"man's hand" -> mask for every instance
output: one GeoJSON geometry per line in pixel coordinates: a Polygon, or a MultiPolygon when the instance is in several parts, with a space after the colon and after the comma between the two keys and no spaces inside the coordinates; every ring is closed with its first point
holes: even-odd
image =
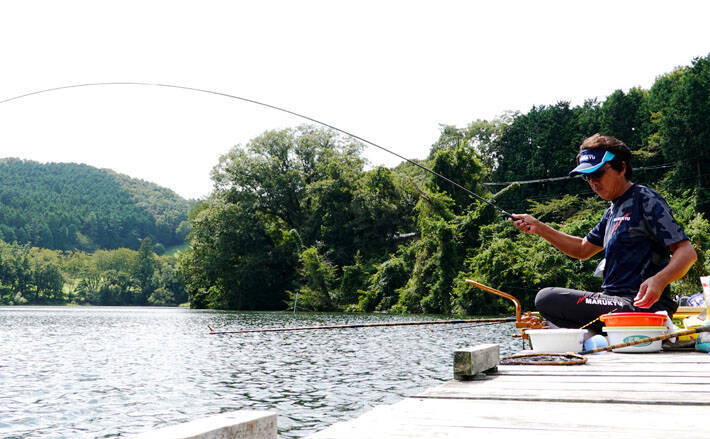
{"type": "Polygon", "coordinates": [[[634,300],[634,305],[641,308],[649,308],[658,301],[663,291],[667,285],[667,283],[658,279],[658,276],[652,276],[644,281],[640,286],[639,290],[634,300]]]}
{"type": "Polygon", "coordinates": [[[524,233],[530,234],[534,234],[539,231],[540,221],[530,215],[526,214],[514,214],[514,219],[509,219],[517,229],[524,233]]]}
{"type": "Polygon", "coordinates": [[[695,250],[688,240],[684,240],[670,245],[669,248],[672,252],[672,256],[668,265],[662,270],[655,275],[645,280],[640,286],[639,291],[634,300],[634,305],[643,308],[648,308],[657,302],[666,286],[684,276],[696,260],[697,256],[695,250]]]}
{"type": "Polygon", "coordinates": [[[514,214],[510,220],[517,229],[522,232],[528,234],[535,234],[541,237],[567,255],[582,260],[587,259],[603,249],[602,248],[592,244],[585,239],[568,235],[549,226],[530,215],[526,214],[514,214]]]}

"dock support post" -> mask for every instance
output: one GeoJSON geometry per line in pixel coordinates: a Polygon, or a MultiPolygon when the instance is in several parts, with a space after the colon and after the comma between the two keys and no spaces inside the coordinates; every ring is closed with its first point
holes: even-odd
{"type": "Polygon", "coordinates": [[[500,360],[499,345],[495,344],[482,344],[455,351],[454,356],[454,379],[463,381],[475,379],[476,375],[497,373],[497,367],[500,360]]]}

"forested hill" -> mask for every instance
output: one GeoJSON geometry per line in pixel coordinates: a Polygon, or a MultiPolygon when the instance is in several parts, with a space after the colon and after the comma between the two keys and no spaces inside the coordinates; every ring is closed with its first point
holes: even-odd
{"type": "Polygon", "coordinates": [[[187,216],[193,203],[182,198],[172,191],[154,184],[122,175],[110,170],[95,168],[87,165],[70,163],[42,163],[11,158],[0,159],[0,240],[51,249],[93,251],[97,249],[130,248],[137,249],[143,238],[148,237],[157,245],[168,246],[182,244],[189,230],[187,216]]]}

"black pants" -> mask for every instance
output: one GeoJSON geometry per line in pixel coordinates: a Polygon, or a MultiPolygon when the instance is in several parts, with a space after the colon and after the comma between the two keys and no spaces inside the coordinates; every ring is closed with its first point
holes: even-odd
{"type": "MultiPolygon", "coordinates": [[[[653,312],[666,310],[670,316],[677,309],[677,305],[670,297],[668,288],[663,294],[660,300],[649,309],[639,308],[633,305],[635,294],[620,296],[555,287],[541,289],[537,295],[535,301],[536,308],[547,321],[561,328],[578,328],[594,320],[603,314],[613,312],[653,312]]],[[[602,333],[603,322],[597,321],[586,328],[597,333],[602,333]]]]}

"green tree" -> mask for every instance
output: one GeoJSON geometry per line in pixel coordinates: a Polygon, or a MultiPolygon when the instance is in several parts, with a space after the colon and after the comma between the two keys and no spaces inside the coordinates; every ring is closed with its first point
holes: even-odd
{"type": "Polygon", "coordinates": [[[137,262],[134,273],[136,279],[141,292],[139,300],[139,304],[148,304],[148,299],[156,288],[154,277],[157,263],[157,259],[153,249],[152,239],[148,238],[144,238],[141,242],[141,246],[138,252],[137,262]]]}
{"type": "Polygon", "coordinates": [[[669,189],[679,192],[689,189],[695,190],[697,209],[706,215],[710,215],[710,192],[705,188],[710,187],[710,175],[705,171],[710,165],[710,157],[707,146],[710,141],[710,121],[708,117],[710,110],[710,55],[703,58],[696,58],[689,67],[680,68],[658,79],[651,89],[649,98],[654,122],[659,130],[655,139],[659,144],[665,159],[676,164],[672,171],[668,173],[666,185],[669,189]]]}
{"type": "Polygon", "coordinates": [[[413,224],[407,212],[415,202],[392,172],[381,168],[364,173],[360,144],[344,140],[331,131],[304,126],[295,129],[267,132],[242,147],[236,147],[222,158],[213,173],[217,191],[206,202],[195,207],[191,215],[191,248],[180,260],[190,297],[191,306],[236,309],[282,309],[286,303],[286,292],[308,287],[323,299],[314,301],[314,307],[332,308],[334,291],[323,292],[323,284],[316,288],[311,284],[315,272],[305,267],[313,261],[309,252],[302,253],[301,246],[318,248],[317,256],[332,265],[333,281],[326,284],[336,290],[343,267],[352,265],[358,252],[367,257],[378,257],[381,252],[396,248],[396,236],[413,224]]]}
{"type": "MultiPolygon", "coordinates": [[[[535,106],[527,114],[516,114],[511,123],[504,131],[497,145],[496,157],[499,163],[492,176],[495,181],[513,181],[543,179],[566,176],[568,171],[574,167],[579,144],[587,137],[594,133],[580,131],[581,126],[586,128],[595,126],[595,106],[590,104],[581,107],[571,108],[568,102],[561,102],[552,106],[535,106]]],[[[528,199],[549,199],[568,193],[576,193],[588,191],[588,187],[577,179],[521,186],[515,195],[508,194],[509,205],[507,211],[527,211],[529,204],[528,199]]]]}
{"type": "Polygon", "coordinates": [[[293,289],[298,261],[300,242],[297,232],[286,231],[269,225],[264,215],[259,213],[254,206],[247,203],[229,203],[215,194],[210,201],[190,214],[193,227],[190,249],[179,256],[180,264],[186,280],[186,287],[190,297],[190,305],[194,308],[245,309],[255,310],[264,309],[282,309],[287,298],[286,291],[293,289]]]}
{"type": "Polygon", "coordinates": [[[388,310],[397,302],[398,294],[397,290],[405,285],[411,272],[411,266],[402,258],[396,256],[385,261],[377,267],[376,271],[370,279],[370,285],[368,289],[361,292],[358,301],[358,306],[359,310],[370,312],[376,310],[380,311],[384,310],[388,310]]]}
{"type": "MultiPolygon", "coordinates": [[[[433,161],[433,170],[455,182],[465,182],[467,189],[479,194],[484,193],[483,180],[487,177],[485,171],[476,151],[468,145],[463,144],[455,147],[441,149],[434,154],[433,161]]],[[[459,214],[477,200],[468,193],[448,182],[436,176],[432,176],[431,185],[435,191],[448,194],[454,201],[454,211],[459,214]]]]}
{"type": "Polygon", "coordinates": [[[292,295],[294,300],[299,302],[295,305],[303,309],[319,311],[328,311],[336,309],[331,295],[335,294],[337,277],[335,268],[324,258],[318,254],[318,250],[314,247],[310,247],[302,251],[299,257],[302,268],[302,276],[305,282],[298,290],[296,295],[292,295]]]}
{"type": "Polygon", "coordinates": [[[639,88],[633,88],[626,94],[621,90],[617,90],[606,98],[601,108],[601,132],[621,139],[633,150],[638,150],[645,145],[652,129],[647,99],[648,92],[639,88]]]}
{"type": "Polygon", "coordinates": [[[57,265],[49,263],[37,266],[34,271],[34,282],[37,294],[37,296],[42,298],[42,301],[50,303],[63,303],[62,291],[64,283],[64,279],[57,265]]]}

